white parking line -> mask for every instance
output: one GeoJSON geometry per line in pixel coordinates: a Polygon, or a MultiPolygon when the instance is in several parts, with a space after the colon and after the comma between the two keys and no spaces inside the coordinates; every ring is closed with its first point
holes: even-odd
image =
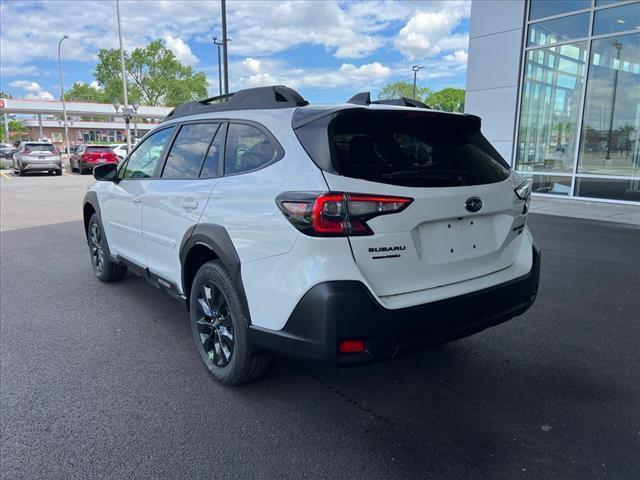
{"type": "Polygon", "coordinates": [[[0,176],[2,176],[2,177],[7,179],[11,179],[11,176],[10,176],[6,173],[4,171],[0,171],[0,176]]]}

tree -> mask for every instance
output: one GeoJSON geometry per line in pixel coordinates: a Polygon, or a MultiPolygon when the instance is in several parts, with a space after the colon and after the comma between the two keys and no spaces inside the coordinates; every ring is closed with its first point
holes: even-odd
{"type": "MultiPolygon", "coordinates": [[[[413,98],[413,84],[405,81],[400,81],[386,85],[381,91],[378,96],[379,99],[397,99],[402,97],[413,98]]],[[[431,88],[416,86],[416,100],[421,101],[426,103],[426,99],[431,93],[431,88]]]]}
{"type": "Polygon", "coordinates": [[[65,100],[70,101],[83,101],[101,103],[108,103],[109,101],[104,91],[82,82],[75,82],[70,90],[65,93],[65,100]]]}
{"type": "Polygon", "coordinates": [[[464,112],[464,106],[465,92],[463,89],[448,87],[429,95],[425,103],[426,103],[432,108],[449,112],[464,112]]]}
{"type": "MultiPolygon", "coordinates": [[[[8,122],[8,129],[10,133],[23,133],[27,131],[20,121],[14,118],[10,118],[8,122]]],[[[0,141],[5,142],[9,141],[10,139],[5,138],[5,132],[3,126],[0,130],[0,141]]],[[[10,98],[8,97],[1,97],[4,98],[10,98]]]]}
{"type": "Polygon", "coordinates": [[[9,99],[10,99],[14,97],[10,94],[3,91],[0,91],[0,98],[9,99]]]}
{"type": "MultiPolygon", "coordinates": [[[[195,72],[191,66],[182,65],[171,51],[163,45],[160,40],[156,40],[143,49],[137,48],[130,55],[125,52],[125,69],[129,79],[128,88],[129,100],[131,104],[135,102],[154,106],[162,104],[172,106],[207,96],[207,84],[206,75],[202,72],[195,72]]],[[[98,54],[99,60],[94,72],[95,78],[103,89],[107,101],[114,102],[122,102],[122,84],[119,51],[115,49],[101,49],[98,54]]]]}

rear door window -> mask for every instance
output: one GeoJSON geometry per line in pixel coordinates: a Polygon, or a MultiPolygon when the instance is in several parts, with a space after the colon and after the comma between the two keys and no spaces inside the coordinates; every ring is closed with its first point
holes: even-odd
{"type": "Polygon", "coordinates": [[[218,130],[213,141],[209,147],[209,149],[200,173],[200,178],[209,178],[218,177],[221,172],[222,152],[223,154],[225,131],[225,127],[221,126],[218,130]]]}
{"type": "Polygon", "coordinates": [[[228,129],[225,151],[224,171],[225,175],[234,174],[255,170],[276,160],[279,155],[279,150],[274,142],[269,139],[266,134],[256,127],[248,124],[244,124],[230,123],[228,129]]]}
{"type": "Polygon", "coordinates": [[[202,165],[211,143],[219,127],[219,123],[203,123],[201,124],[187,124],[182,126],[172,146],[167,158],[162,175],[162,179],[189,179],[198,178],[202,165]]]}
{"type": "Polygon", "coordinates": [[[55,147],[51,144],[30,143],[25,145],[24,149],[24,153],[27,154],[33,152],[48,152],[55,153],[55,147]]]}

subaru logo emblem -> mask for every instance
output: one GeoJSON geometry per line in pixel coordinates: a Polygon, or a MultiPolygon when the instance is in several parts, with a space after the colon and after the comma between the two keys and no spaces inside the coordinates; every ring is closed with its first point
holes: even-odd
{"type": "Polygon", "coordinates": [[[470,198],[466,200],[465,205],[466,210],[473,213],[478,212],[483,207],[483,203],[481,199],[478,197],[470,197],[470,198]]]}

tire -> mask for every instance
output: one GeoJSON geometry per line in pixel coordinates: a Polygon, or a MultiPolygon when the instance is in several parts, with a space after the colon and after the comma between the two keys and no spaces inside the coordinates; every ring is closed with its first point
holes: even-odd
{"type": "Polygon", "coordinates": [[[62,174],[62,169],[58,169],[60,170],[55,170],[53,171],[54,175],[59,176],[63,175],[62,174]]]}
{"type": "Polygon", "coordinates": [[[220,383],[231,386],[249,382],[262,376],[269,366],[271,357],[267,352],[254,352],[248,341],[248,317],[242,304],[238,290],[228,272],[219,261],[211,261],[203,265],[196,274],[192,285],[190,297],[190,317],[193,338],[202,360],[210,374],[220,383]]]}
{"type": "Polygon", "coordinates": [[[18,176],[25,176],[26,174],[25,170],[21,169],[23,168],[18,167],[18,176]]]}
{"type": "Polygon", "coordinates": [[[97,215],[94,213],[90,219],[87,230],[87,234],[92,266],[95,274],[98,279],[103,282],[112,282],[117,281],[123,278],[127,271],[126,267],[115,263],[109,259],[107,242],[97,215]]]}

